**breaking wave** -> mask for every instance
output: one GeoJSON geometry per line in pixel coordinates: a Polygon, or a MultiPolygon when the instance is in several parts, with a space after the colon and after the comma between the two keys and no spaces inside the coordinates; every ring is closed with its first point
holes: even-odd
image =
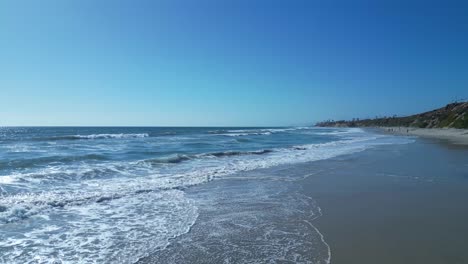
{"type": "MultiPolygon", "coordinates": [[[[273,128],[269,129],[227,129],[210,132],[197,130],[193,135],[178,130],[177,136],[151,137],[145,133],[131,134],[100,133],[115,131],[97,130],[93,134],[85,135],[88,131],[69,136],[48,136],[49,141],[25,142],[18,140],[10,146],[21,144],[29,148],[27,152],[11,152],[0,144],[0,151],[5,150],[10,159],[0,163],[0,263],[45,263],[49,262],[120,263],[132,263],[157,250],[166,248],[170,241],[191,229],[199,215],[199,205],[186,196],[185,190],[189,187],[218,179],[238,179],[251,176],[245,172],[277,166],[327,159],[357,152],[382,144],[405,144],[413,141],[409,139],[375,135],[359,131],[310,131],[320,133],[339,132],[338,137],[326,137],[320,141],[313,137],[305,143],[303,133],[310,130],[295,128],[273,128]],[[234,139],[209,135],[251,135],[256,133],[272,135],[267,137],[243,137],[234,139]],[[301,130],[301,137],[292,141],[290,132],[301,130]],[[42,154],[33,151],[37,149],[44,150],[42,154]],[[135,140],[106,140],[122,138],[135,140]],[[66,142],[73,139],[82,141],[66,142]]],[[[284,237],[276,231],[282,226],[266,226],[265,231],[275,235],[279,246],[284,237]]],[[[282,199],[272,200],[269,194],[264,202],[287,212],[288,208],[281,205],[282,199]]],[[[230,223],[227,219],[216,228],[221,231],[230,223]]],[[[303,225],[296,230],[299,235],[311,227],[303,225]]],[[[260,211],[257,215],[266,219],[271,216],[260,211]]],[[[257,199],[258,192],[252,192],[252,200],[257,199]]],[[[248,224],[249,214],[245,214],[244,224],[248,224]]],[[[289,252],[300,245],[292,243],[289,252]]],[[[61,135],[76,133],[68,130],[61,135]]],[[[26,138],[38,138],[39,133],[26,138]]],[[[151,135],[158,135],[157,131],[152,131],[151,135]]],[[[232,203],[233,209],[239,203],[232,203]]]]}
{"type": "Polygon", "coordinates": [[[145,133],[136,133],[128,134],[120,133],[118,134],[101,134],[79,135],[71,135],[59,136],[43,138],[37,138],[35,139],[40,141],[43,140],[73,140],[94,139],[117,139],[138,138],[142,138],[149,137],[149,134],[145,133]]]}

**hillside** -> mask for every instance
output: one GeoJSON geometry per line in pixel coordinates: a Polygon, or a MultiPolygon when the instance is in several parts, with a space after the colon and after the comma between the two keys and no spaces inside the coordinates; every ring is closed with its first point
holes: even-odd
{"type": "Polygon", "coordinates": [[[337,121],[331,120],[317,123],[316,126],[323,127],[394,127],[398,126],[407,127],[430,128],[451,128],[468,129],[468,102],[450,103],[444,107],[427,112],[409,116],[401,117],[387,117],[371,119],[363,119],[343,120],[337,121]]]}

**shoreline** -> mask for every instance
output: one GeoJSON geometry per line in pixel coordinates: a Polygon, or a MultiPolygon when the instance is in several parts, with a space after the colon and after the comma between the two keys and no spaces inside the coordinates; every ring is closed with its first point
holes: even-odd
{"type": "Polygon", "coordinates": [[[382,132],[386,134],[398,135],[411,136],[416,136],[424,138],[436,139],[446,141],[454,144],[461,145],[468,145],[468,129],[441,128],[425,128],[403,127],[373,127],[378,131],[382,132]]]}

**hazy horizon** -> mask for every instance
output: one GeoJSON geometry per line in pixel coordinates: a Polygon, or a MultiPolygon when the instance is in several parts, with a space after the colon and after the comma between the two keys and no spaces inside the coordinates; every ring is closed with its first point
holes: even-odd
{"type": "Polygon", "coordinates": [[[468,98],[468,28],[467,3],[452,1],[441,4],[435,1],[418,2],[392,1],[373,2],[369,1],[315,1],[238,1],[232,2],[208,1],[61,1],[49,0],[37,2],[7,1],[0,3],[0,34],[3,40],[0,44],[0,70],[3,75],[0,79],[0,126],[107,126],[258,127],[311,125],[320,120],[362,118],[386,115],[409,115],[441,107],[455,99],[468,98]]]}

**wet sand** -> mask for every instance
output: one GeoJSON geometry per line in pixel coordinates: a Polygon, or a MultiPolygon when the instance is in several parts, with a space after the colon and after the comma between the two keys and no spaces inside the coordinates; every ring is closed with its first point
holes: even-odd
{"type": "Polygon", "coordinates": [[[414,144],[395,146],[385,146],[353,155],[309,164],[311,173],[318,172],[303,181],[303,192],[314,198],[322,209],[323,215],[313,223],[324,235],[332,251],[331,263],[342,264],[367,264],[406,263],[419,264],[468,263],[468,148],[444,144],[429,140],[420,139],[414,144]]]}
{"type": "Polygon", "coordinates": [[[443,140],[450,143],[464,145],[468,145],[468,129],[439,128],[418,128],[396,127],[388,127],[384,128],[378,128],[385,133],[400,135],[405,135],[405,136],[409,135],[422,137],[427,138],[443,140]]]}

